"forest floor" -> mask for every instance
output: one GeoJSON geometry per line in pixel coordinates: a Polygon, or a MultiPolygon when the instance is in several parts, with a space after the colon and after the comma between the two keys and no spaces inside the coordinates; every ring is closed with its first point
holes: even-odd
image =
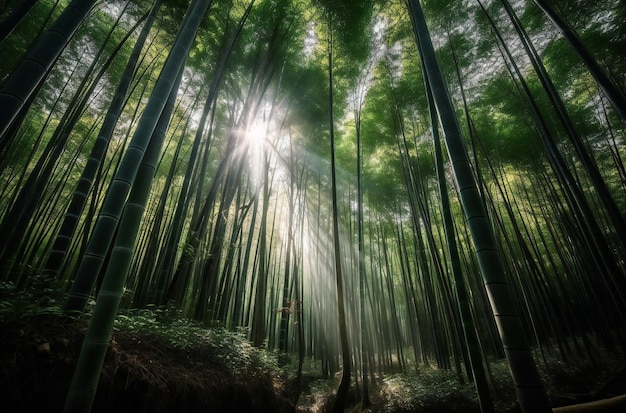
{"type": "MultiPolygon", "coordinates": [[[[165,320],[166,314],[139,310],[118,317],[101,376],[92,412],[152,412],[279,412],[318,413],[330,411],[337,380],[322,379],[311,366],[306,366],[302,382],[302,391],[296,404],[295,363],[285,365],[278,362],[279,354],[251,347],[242,334],[219,328],[204,329],[176,319],[165,320]]],[[[27,411],[58,412],[62,410],[74,367],[87,326],[87,321],[68,317],[51,308],[33,311],[33,304],[24,303],[21,309],[4,301],[0,307],[0,412],[27,411]]],[[[373,413],[392,412],[459,412],[470,413],[479,411],[473,388],[470,384],[460,384],[452,371],[422,368],[419,374],[393,374],[377,379],[371,388],[372,406],[365,410],[373,413]]],[[[555,360],[543,372],[553,406],[561,406],[626,394],[626,364],[623,357],[601,353],[594,366],[581,360],[566,364],[555,360]]],[[[503,413],[517,412],[514,392],[504,361],[491,364],[496,410],[503,413]]],[[[361,411],[355,390],[349,394],[349,412],[361,411]]]]}

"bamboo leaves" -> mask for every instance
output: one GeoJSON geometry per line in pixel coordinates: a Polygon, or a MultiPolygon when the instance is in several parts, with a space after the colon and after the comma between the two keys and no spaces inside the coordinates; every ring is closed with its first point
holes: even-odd
{"type": "Polygon", "coordinates": [[[51,28],[39,38],[29,53],[0,90],[0,105],[3,109],[0,113],[0,159],[5,153],[11,143],[11,138],[6,133],[15,121],[19,121],[18,116],[31,96],[43,81],[54,63],[96,2],[95,0],[73,0],[66,8],[51,28]]]}
{"type": "Polygon", "coordinates": [[[546,14],[567,40],[586,66],[617,112],[623,121],[626,122],[626,98],[623,93],[605,73],[597,61],[592,55],[576,33],[546,1],[542,0],[535,0],[535,2],[546,14]]]}

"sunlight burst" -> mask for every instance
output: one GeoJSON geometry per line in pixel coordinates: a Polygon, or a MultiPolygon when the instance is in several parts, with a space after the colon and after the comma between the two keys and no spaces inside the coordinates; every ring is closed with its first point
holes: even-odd
{"type": "Polygon", "coordinates": [[[256,187],[263,182],[265,142],[267,131],[267,123],[262,119],[257,119],[251,123],[244,135],[245,145],[249,159],[250,176],[256,187]]]}
{"type": "Polygon", "coordinates": [[[257,119],[249,128],[246,134],[246,139],[250,146],[255,145],[261,145],[265,137],[267,126],[266,122],[257,119]]]}

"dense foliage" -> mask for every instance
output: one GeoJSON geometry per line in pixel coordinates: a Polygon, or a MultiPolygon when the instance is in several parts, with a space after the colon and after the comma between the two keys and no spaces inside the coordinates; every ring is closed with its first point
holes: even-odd
{"type": "Polygon", "coordinates": [[[293,354],[300,374],[305,357],[318,360],[322,376],[331,377],[349,364],[358,390],[369,380],[393,391],[394,373],[441,369],[461,380],[477,381],[478,398],[484,403],[497,390],[481,366],[507,355],[514,377],[517,373],[508,342],[529,344],[541,366],[550,357],[572,365],[623,351],[626,299],[626,194],[624,94],[626,87],[626,6],[619,0],[596,2],[569,0],[551,6],[581,43],[572,45],[547,16],[544,1],[422,1],[406,1],[258,0],[128,1],[0,1],[0,234],[0,282],[10,291],[41,292],[33,302],[15,301],[26,312],[43,307],[92,319],[81,356],[95,363],[84,371],[99,371],[101,344],[121,322],[129,329],[137,319],[175,348],[204,333],[194,327],[180,336],[174,333],[191,322],[221,327],[216,346],[239,342],[235,355],[247,353],[241,333],[256,346],[293,354]],[[345,339],[342,352],[337,312],[345,304],[345,339]],[[521,334],[506,332],[509,315],[519,320],[521,334]],[[153,314],[172,317],[165,326],[149,324],[153,314]],[[601,79],[581,57],[587,53],[601,71],[601,79]],[[437,61],[427,58],[427,41],[433,44],[437,61]],[[467,200],[467,188],[476,193],[472,205],[467,200]],[[422,8],[428,27],[416,20],[422,8]],[[75,28],[63,22],[70,10],[75,28]]]}

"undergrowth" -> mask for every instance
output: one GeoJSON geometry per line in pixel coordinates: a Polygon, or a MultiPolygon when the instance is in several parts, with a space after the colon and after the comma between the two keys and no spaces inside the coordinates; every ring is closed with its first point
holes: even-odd
{"type": "MultiPolygon", "coordinates": [[[[298,360],[295,356],[252,346],[244,328],[228,329],[216,324],[208,325],[185,318],[176,308],[155,306],[143,309],[121,309],[114,324],[112,352],[118,363],[131,371],[148,371],[147,366],[154,370],[156,357],[164,356],[159,369],[149,374],[162,378],[159,382],[168,383],[167,375],[176,371],[182,377],[192,376],[208,368],[207,376],[215,376],[215,372],[228,376],[245,387],[253,380],[269,383],[276,394],[285,394],[286,383],[294,380],[298,360]]],[[[371,393],[374,403],[369,412],[459,412],[470,413],[479,411],[477,399],[473,385],[468,383],[460,384],[455,371],[420,366],[419,373],[397,373],[384,375],[371,384],[371,393]]],[[[64,298],[62,290],[34,277],[29,285],[21,286],[8,282],[0,282],[0,319],[9,337],[12,330],[22,335],[13,338],[21,343],[29,340],[40,358],[43,353],[53,355],[58,347],[59,355],[69,367],[75,354],[70,354],[69,335],[55,338],[48,327],[52,321],[65,323],[61,304],[64,298]]],[[[548,353],[545,358],[536,353],[539,369],[554,407],[624,393],[626,380],[626,363],[624,356],[604,349],[599,344],[590,348],[596,352],[592,360],[581,356],[564,361],[556,354],[548,353]]],[[[337,377],[321,379],[319,361],[306,358],[304,365],[303,393],[297,407],[297,412],[321,412],[330,408],[337,385],[337,377]]],[[[518,412],[514,388],[506,360],[492,360],[489,364],[490,386],[496,411],[503,413],[518,412]]],[[[359,411],[357,389],[353,386],[351,393],[352,412],[359,411]]],[[[85,326],[89,319],[89,312],[74,322],[85,326]]],[[[69,334],[69,323],[60,328],[62,334],[69,334]]],[[[223,385],[214,380],[208,384],[214,392],[214,386],[223,385]]],[[[118,369],[109,370],[113,380],[118,369]]],[[[197,383],[207,378],[196,377],[197,383]]]]}
{"type": "Polygon", "coordinates": [[[162,343],[173,349],[184,350],[197,350],[206,349],[208,355],[223,365],[237,377],[255,372],[259,372],[275,375],[280,371],[278,363],[278,353],[252,346],[247,338],[245,329],[240,328],[233,331],[220,326],[207,326],[201,323],[185,318],[176,310],[165,307],[153,307],[146,309],[135,309],[123,310],[117,316],[114,327],[114,331],[122,331],[133,336],[140,337],[162,343]]]}
{"type": "MultiPolygon", "coordinates": [[[[115,321],[113,335],[129,337],[137,341],[151,341],[170,349],[183,352],[202,352],[237,377],[253,373],[276,375],[280,373],[278,352],[255,347],[247,340],[245,328],[238,328],[233,331],[217,325],[206,325],[183,316],[180,310],[164,306],[150,306],[144,309],[120,309],[115,321]]],[[[51,315],[63,316],[62,304],[65,296],[64,291],[41,276],[31,277],[28,285],[20,286],[12,282],[0,282],[0,320],[7,322],[26,320],[32,317],[51,315]]],[[[93,299],[80,319],[87,323],[94,304],[93,299]]]]}
{"type": "Polygon", "coordinates": [[[454,372],[449,370],[426,370],[418,374],[396,374],[385,377],[382,381],[381,392],[385,402],[386,410],[396,412],[430,411],[445,412],[454,412],[458,411],[471,412],[477,411],[476,397],[473,387],[468,384],[460,384],[454,372]]]}
{"type": "Polygon", "coordinates": [[[62,314],[62,303],[65,295],[62,289],[57,286],[55,282],[51,282],[40,275],[39,277],[32,277],[27,285],[21,286],[14,282],[8,281],[4,281],[0,282],[0,316],[4,319],[13,319],[40,314],[62,314]]]}

